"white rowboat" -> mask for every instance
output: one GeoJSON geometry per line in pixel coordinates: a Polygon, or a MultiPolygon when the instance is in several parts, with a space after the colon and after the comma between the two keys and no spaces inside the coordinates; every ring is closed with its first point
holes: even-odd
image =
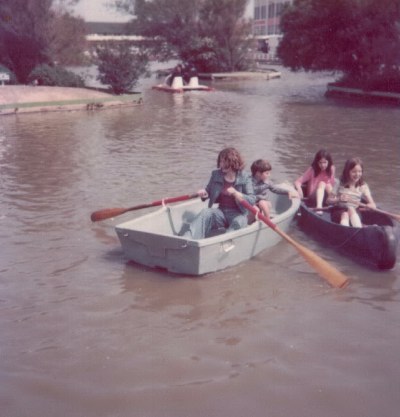
{"type": "MultiPolygon", "coordinates": [[[[181,236],[189,223],[201,209],[207,207],[207,203],[198,199],[162,207],[155,211],[117,225],[116,230],[126,257],[130,260],[145,266],[159,268],[178,274],[191,275],[202,275],[233,266],[250,259],[264,250],[273,246],[282,239],[277,233],[262,222],[256,221],[244,228],[226,233],[224,229],[211,237],[195,240],[181,236]]],[[[273,215],[272,221],[279,226],[280,230],[287,231],[292,220],[299,208],[300,199],[290,199],[285,195],[271,194],[272,211],[273,215]]]]}

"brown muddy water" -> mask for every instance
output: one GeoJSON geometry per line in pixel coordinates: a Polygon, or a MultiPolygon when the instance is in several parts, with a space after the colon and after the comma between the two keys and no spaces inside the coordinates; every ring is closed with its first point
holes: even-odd
{"type": "Polygon", "coordinates": [[[365,160],[365,174],[377,202],[388,211],[399,212],[400,132],[400,108],[329,100],[324,97],[325,85],[334,78],[325,74],[294,74],[283,70],[282,79],[215,84],[216,92],[174,95],[150,90],[156,79],[144,80],[139,87],[145,98],[141,107],[90,112],[72,112],[5,116],[0,119],[0,408],[2,417],[222,417],[315,417],[393,417],[399,414],[400,363],[398,356],[400,343],[399,262],[392,271],[381,272],[367,268],[310,239],[293,224],[289,235],[316,252],[351,278],[350,287],[337,291],[324,282],[285,241],[239,266],[200,278],[182,277],[128,263],[120,248],[113,226],[130,215],[92,225],[89,213],[105,207],[127,207],[170,196],[192,193],[205,185],[219,151],[226,146],[237,146],[249,164],[259,156],[271,160],[275,181],[293,181],[310,163],[314,153],[322,146],[331,150],[339,173],[346,158],[357,155],[365,160]]]}

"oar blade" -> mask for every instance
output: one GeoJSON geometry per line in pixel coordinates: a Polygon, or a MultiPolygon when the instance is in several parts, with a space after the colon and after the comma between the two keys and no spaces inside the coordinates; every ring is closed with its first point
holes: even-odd
{"type": "Polygon", "coordinates": [[[254,214],[269,227],[294,246],[303,257],[316,271],[319,275],[330,283],[334,287],[339,288],[343,288],[348,284],[349,280],[346,276],[323,259],[314,252],[300,244],[280,229],[267,217],[257,212],[257,210],[242,198],[240,201],[245,208],[254,214]]]}
{"type": "Polygon", "coordinates": [[[322,277],[331,285],[336,288],[343,288],[347,286],[349,282],[348,277],[341,272],[314,252],[296,242],[289,242],[296,247],[298,251],[303,257],[318,273],[322,277]]]}
{"type": "Polygon", "coordinates": [[[102,210],[96,211],[91,214],[91,221],[94,222],[100,221],[115,217],[123,214],[128,210],[124,208],[108,208],[102,210]]]}

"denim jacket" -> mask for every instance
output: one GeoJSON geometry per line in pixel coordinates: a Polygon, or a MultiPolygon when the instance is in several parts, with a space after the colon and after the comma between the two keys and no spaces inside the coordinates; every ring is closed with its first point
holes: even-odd
{"type": "Polygon", "coordinates": [[[260,180],[258,181],[253,176],[252,178],[253,188],[256,195],[257,204],[260,200],[268,200],[269,198],[269,191],[270,191],[277,194],[287,195],[288,194],[288,190],[277,186],[270,180],[265,181],[265,182],[260,180]]]}
{"type": "MultiPolygon", "coordinates": [[[[256,201],[256,197],[254,194],[253,186],[251,176],[244,171],[239,171],[236,176],[236,180],[233,186],[236,190],[243,194],[244,198],[249,204],[254,205],[256,201]]],[[[211,177],[207,186],[206,185],[206,190],[209,196],[209,201],[208,206],[211,207],[216,201],[218,197],[223,189],[224,181],[224,175],[220,169],[212,171],[211,177]]],[[[247,211],[241,204],[236,201],[238,208],[241,213],[246,214],[247,211]]]]}

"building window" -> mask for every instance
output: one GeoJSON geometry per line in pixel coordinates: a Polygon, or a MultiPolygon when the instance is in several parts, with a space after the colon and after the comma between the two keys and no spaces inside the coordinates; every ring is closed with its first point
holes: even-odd
{"type": "Polygon", "coordinates": [[[270,3],[268,7],[268,17],[271,18],[275,17],[275,3],[270,3]]]}
{"type": "Polygon", "coordinates": [[[266,5],[262,5],[264,6],[261,6],[261,19],[266,19],[267,17],[267,10],[266,5]]]}

